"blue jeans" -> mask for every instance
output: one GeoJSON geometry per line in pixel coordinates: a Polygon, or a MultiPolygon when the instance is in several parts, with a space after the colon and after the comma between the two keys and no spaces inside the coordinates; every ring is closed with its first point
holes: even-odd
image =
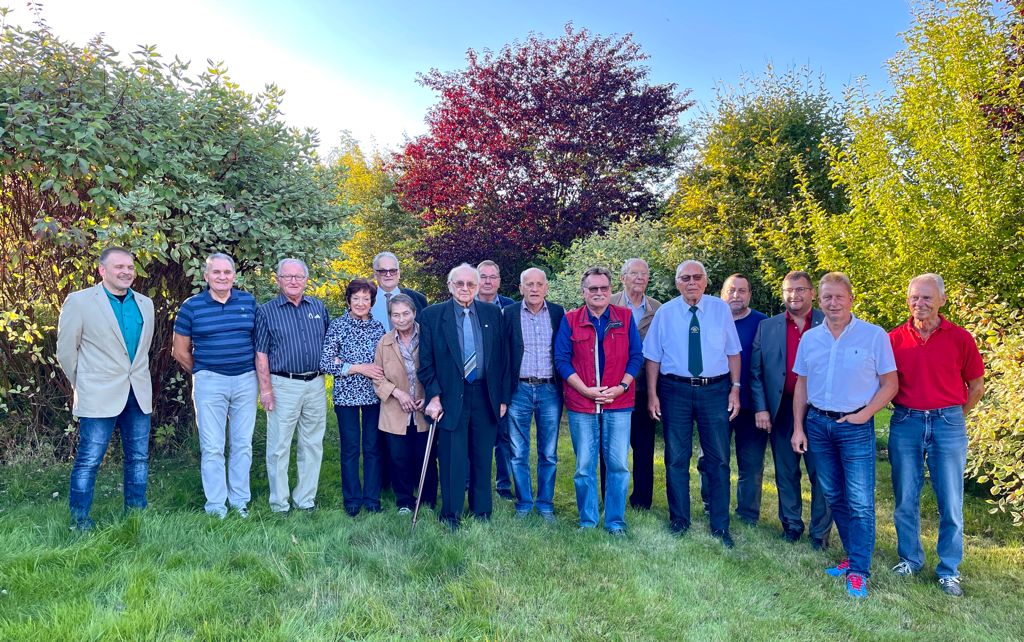
{"type": "Polygon", "coordinates": [[[605,526],[607,530],[625,529],[625,506],[629,483],[628,452],[629,447],[631,411],[607,411],[599,414],[575,412],[570,410],[568,414],[570,433],[576,457],[576,467],[574,479],[580,526],[584,528],[596,528],[599,518],[598,485],[597,474],[599,445],[606,464],[607,472],[604,500],[605,526]]]}
{"type": "Polygon", "coordinates": [[[69,504],[72,517],[76,520],[88,518],[91,510],[97,471],[105,455],[115,427],[119,427],[124,458],[123,467],[124,509],[144,509],[147,505],[146,495],[148,472],[148,449],[150,429],[150,415],[142,412],[133,392],[130,391],[125,406],[117,417],[95,418],[80,417],[79,422],[80,437],[70,480],[69,504]]]}
{"type": "Polygon", "coordinates": [[[335,410],[338,421],[340,444],[340,469],[342,485],[343,502],[346,510],[357,511],[364,507],[370,510],[380,509],[381,478],[380,473],[380,459],[378,447],[378,427],[380,404],[368,404],[356,406],[345,406],[335,405],[335,410]],[[360,480],[360,449],[362,453],[362,484],[360,480]]]}
{"type": "Polygon", "coordinates": [[[670,525],[690,526],[690,461],[692,456],[693,426],[696,421],[704,462],[702,467],[707,474],[710,526],[712,532],[727,532],[729,527],[730,477],[728,399],[730,384],[728,378],[706,386],[693,386],[661,375],[656,383],[661,407],[665,446],[666,484],[670,525]]]}
{"type": "Polygon", "coordinates": [[[849,571],[868,578],[875,544],[875,451],[876,439],[873,418],[864,424],[839,423],[812,408],[808,408],[805,424],[809,452],[814,455],[819,480],[842,542],[849,559],[849,571]]]}
{"type": "Polygon", "coordinates": [[[556,474],[558,435],[562,406],[562,400],[556,385],[552,383],[534,385],[520,381],[513,395],[506,417],[511,441],[511,468],[515,486],[517,511],[532,511],[535,505],[539,513],[549,513],[554,511],[553,500],[556,474]],[[535,503],[530,468],[531,422],[535,419],[537,428],[537,490],[535,503]]]}
{"type": "Polygon", "coordinates": [[[964,477],[968,441],[962,406],[953,406],[934,410],[922,411],[896,406],[890,422],[889,451],[895,500],[894,520],[898,541],[898,555],[917,571],[924,565],[925,557],[920,538],[920,496],[924,483],[924,467],[926,460],[939,512],[937,552],[940,561],[935,571],[939,577],[959,577],[958,566],[963,556],[963,507],[964,477]]]}

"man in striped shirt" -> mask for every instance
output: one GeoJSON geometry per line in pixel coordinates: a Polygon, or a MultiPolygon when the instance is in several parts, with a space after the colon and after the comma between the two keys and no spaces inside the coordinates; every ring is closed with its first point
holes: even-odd
{"type": "Polygon", "coordinates": [[[253,335],[257,305],[253,295],[233,287],[236,275],[235,264],[231,256],[215,252],[207,258],[204,276],[209,288],[183,302],[175,321],[172,356],[193,378],[193,398],[200,442],[201,476],[206,501],[205,510],[209,514],[224,520],[230,506],[242,518],[248,517],[247,506],[250,499],[250,473],[252,457],[252,438],[256,415],[257,378],[255,373],[253,335]],[[225,448],[228,443],[229,451],[225,470],[225,448]]]}
{"type": "Polygon", "coordinates": [[[256,368],[260,391],[260,400],[267,412],[267,437],[266,458],[271,510],[277,513],[289,512],[290,504],[303,511],[312,511],[318,486],[327,408],[324,378],[319,371],[320,355],[329,322],[327,310],[320,300],[304,295],[308,279],[308,269],[303,261],[289,258],[278,262],[276,278],[281,294],[257,308],[255,328],[256,368]],[[297,432],[297,480],[294,489],[289,493],[288,470],[292,435],[297,432]]]}

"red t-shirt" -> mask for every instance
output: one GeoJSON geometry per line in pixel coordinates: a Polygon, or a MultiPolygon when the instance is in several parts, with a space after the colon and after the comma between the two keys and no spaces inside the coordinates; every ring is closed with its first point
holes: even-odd
{"type": "Polygon", "coordinates": [[[968,397],[967,382],[983,376],[984,372],[983,362],[974,339],[966,330],[950,322],[940,315],[940,324],[924,342],[912,323],[912,319],[889,332],[898,371],[899,390],[892,402],[912,409],[929,410],[965,404],[968,397]]]}
{"type": "Polygon", "coordinates": [[[785,314],[786,338],[786,375],[784,383],[784,394],[792,396],[794,394],[797,376],[793,369],[797,352],[802,334],[812,326],[812,318],[813,310],[805,319],[805,327],[801,330],[794,319],[787,310],[785,314]]]}

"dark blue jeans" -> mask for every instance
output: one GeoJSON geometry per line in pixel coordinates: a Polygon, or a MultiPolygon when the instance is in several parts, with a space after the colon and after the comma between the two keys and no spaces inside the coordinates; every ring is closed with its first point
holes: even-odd
{"type": "Polygon", "coordinates": [[[495,490],[500,491],[511,491],[513,479],[511,465],[512,451],[510,429],[508,413],[499,420],[497,429],[496,442],[494,450],[495,466],[495,490]]]}
{"type": "Polygon", "coordinates": [[[809,452],[814,456],[819,479],[838,532],[849,559],[849,572],[869,576],[875,543],[875,451],[876,439],[873,418],[864,424],[839,423],[812,408],[808,408],[805,424],[809,452]]]}
{"type": "Polygon", "coordinates": [[[935,571],[939,577],[959,577],[958,566],[963,556],[963,508],[964,476],[968,441],[962,407],[957,406],[925,411],[896,406],[890,424],[889,450],[895,499],[894,521],[898,540],[898,555],[917,571],[924,565],[925,557],[920,538],[920,497],[924,484],[924,466],[927,461],[931,484],[935,493],[939,516],[937,552],[940,561],[935,571]]]}
{"type": "Polygon", "coordinates": [[[378,439],[379,404],[369,404],[357,406],[335,406],[338,423],[340,442],[340,460],[343,500],[346,511],[356,511],[364,507],[371,510],[379,509],[381,484],[378,439]],[[360,480],[360,446],[362,451],[363,469],[362,484],[360,480]]]}
{"type": "Polygon", "coordinates": [[[665,445],[666,481],[670,523],[690,526],[690,461],[692,456],[693,424],[697,423],[700,446],[703,452],[708,482],[710,527],[713,532],[728,531],[730,490],[728,396],[731,387],[728,378],[706,386],[694,386],[662,376],[658,378],[657,388],[661,406],[665,445]]]}
{"type": "MultiPolygon", "coordinates": [[[[730,434],[734,435],[738,474],[736,494],[737,506],[735,511],[737,516],[748,523],[755,523],[759,520],[762,495],[764,460],[769,434],[756,428],[753,410],[743,408],[734,420],[730,421],[730,434]]],[[[697,470],[700,474],[702,500],[706,507],[710,505],[710,485],[706,471],[704,458],[702,454],[698,458],[697,470]]]]}
{"type": "Polygon", "coordinates": [[[148,472],[148,448],[150,428],[150,415],[142,412],[133,392],[130,391],[124,408],[118,416],[106,418],[79,418],[80,437],[70,480],[69,504],[72,517],[76,520],[88,518],[92,507],[96,474],[108,448],[115,426],[119,427],[124,458],[124,509],[144,509],[147,505],[146,495],[148,472]]]}

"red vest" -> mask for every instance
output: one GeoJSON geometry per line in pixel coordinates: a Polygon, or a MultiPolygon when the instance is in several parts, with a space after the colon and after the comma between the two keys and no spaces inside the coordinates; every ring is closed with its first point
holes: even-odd
{"type": "MultiPolygon", "coordinates": [[[[602,344],[605,360],[604,370],[601,374],[601,385],[606,387],[617,386],[622,382],[629,359],[629,332],[631,313],[628,308],[610,305],[608,309],[610,318],[602,344]]],[[[587,387],[596,386],[596,329],[590,321],[586,305],[564,314],[570,330],[573,349],[571,362],[577,374],[587,387]]],[[[565,405],[571,411],[593,414],[597,411],[595,403],[578,392],[566,382],[564,386],[565,405]]],[[[615,399],[613,403],[605,405],[603,409],[619,409],[632,408],[634,404],[635,388],[631,386],[629,390],[615,399]]]]}

